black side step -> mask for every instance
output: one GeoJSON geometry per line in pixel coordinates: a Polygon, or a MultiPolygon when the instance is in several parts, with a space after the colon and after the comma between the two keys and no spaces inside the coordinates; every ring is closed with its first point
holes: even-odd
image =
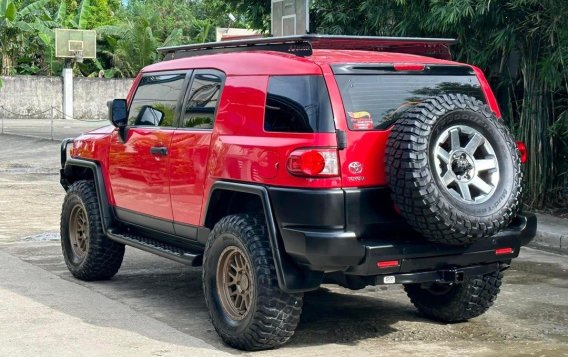
{"type": "Polygon", "coordinates": [[[140,249],[178,262],[184,264],[192,266],[197,266],[201,265],[202,255],[201,253],[195,253],[185,249],[169,244],[137,234],[121,231],[115,228],[111,228],[106,231],[108,237],[114,241],[140,249]]]}

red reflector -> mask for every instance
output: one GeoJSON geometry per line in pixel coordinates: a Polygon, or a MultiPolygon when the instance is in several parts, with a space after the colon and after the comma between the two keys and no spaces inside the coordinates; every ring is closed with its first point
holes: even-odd
{"type": "Polygon", "coordinates": [[[387,268],[400,266],[398,260],[393,260],[391,261],[381,261],[377,262],[378,269],[379,268],[387,268]]]}
{"type": "Polygon", "coordinates": [[[498,248],[500,249],[496,249],[495,252],[496,255],[502,255],[511,254],[513,253],[513,249],[511,248],[498,248]]]}
{"type": "Polygon", "coordinates": [[[394,67],[395,71],[423,71],[425,67],[426,66],[422,64],[404,63],[397,63],[399,64],[394,64],[394,67]]]}
{"type": "Polygon", "coordinates": [[[528,155],[528,152],[525,143],[521,141],[517,141],[519,142],[516,142],[517,148],[519,152],[521,163],[526,163],[528,155]]]}

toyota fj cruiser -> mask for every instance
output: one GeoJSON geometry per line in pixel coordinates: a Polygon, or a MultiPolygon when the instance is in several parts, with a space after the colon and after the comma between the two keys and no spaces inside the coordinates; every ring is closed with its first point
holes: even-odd
{"type": "Polygon", "coordinates": [[[165,61],[145,67],[137,77],[127,98],[109,102],[110,125],[62,142],[61,152],[61,183],[67,192],[61,214],[62,253],[73,276],[86,281],[112,278],[120,268],[126,244],[203,270],[203,290],[213,325],[226,344],[245,350],[273,348],[286,342],[294,333],[302,308],[303,293],[317,288],[323,283],[335,283],[351,289],[380,284],[402,284],[413,304],[426,316],[444,322],[463,321],[484,314],[499,293],[503,272],[536,233],[535,215],[520,212],[521,165],[526,153],[523,144],[516,145],[503,122],[497,103],[482,72],[473,66],[450,61],[448,39],[353,37],[306,35],[161,48],[165,61]]]}

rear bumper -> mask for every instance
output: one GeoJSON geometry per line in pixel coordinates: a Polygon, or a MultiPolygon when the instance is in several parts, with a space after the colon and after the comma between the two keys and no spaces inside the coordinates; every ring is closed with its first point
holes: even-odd
{"type": "MultiPolygon", "coordinates": [[[[342,190],[333,190],[335,202],[319,202],[320,199],[329,201],[331,196],[322,191],[320,195],[311,191],[308,201],[299,201],[292,197],[296,209],[290,212],[283,206],[275,202],[279,195],[270,194],[281,237],[286,253],[299,265],[311,270],[328,272],[339,271],[349,275],[368,276],[402,274],[431,271],[437,274],[444,270],[464,267],[493,265],[495,263],[506,263],[518,256],[520,247],[529,243],[535,237],[537,221],[534,214],[526,213],[520,215],[504,230],[492,237],[464,247],[459,247],[428,243],[407,228],[403,222],[398,222],[391,216],[378,214],[374,217],[357,225],[351,224],[355,219],[344,213],[344,207],[349,207],[349,194],[342,190]],[[303,223],[304,208],[308,211],[319,213],[309,215],[309,223],[316,223],[316,228],[312,228],[303,223]],[[380,261],[398,261],[396,266],[381,269],[376,265],[380,261]],[[496,254],[497,249],[511,248],[511,252],[496,254]],[[302,209],[298,209],[298,202],[302,202],[302,209]],[[331,208],[333,213],[327,214],[331,208]],[[343,198],[343,202],[336,201],[343,198]]],[[[362,200],[360,206],[367,205],[364,195],[359,192],[357,198],[362,200]]],[[[372,192],[374,204],[379,204],[376,200],[381,194],[372,192]]],[[[381,206],[388,206],[390,202],[386,196],[381,206]]],[[[289,202],[290,198],[289,194],[283,201],[289,202]]]]}
{"type": "Polygon", "coordinates": [[[536,217],[532,214],[525,214],[517,217],[509,227],[491,238],[480,241],[465,247],[447,246],[414,240],[405,240],[401,237],[382,237],[378,239],[360,239],[353,233],[341,231],[324,231],[285,229],[283,242],[287,253],[299,264],[313,270],[325,271],[342,270],[347,274],[364,276],[384,274],[405,273],[429,270],[437,270],[449,267],[464,267],[472,265],[509,261],[518,256],[520,247],[527,244],[534,237],[536,230],[536,217]],[[377,261],[399,261],[397,266],[385,268],[378,268],[377,261]],[[497,249],[512,248],[512,252],[503,254],[496,254],[497,249]]]}

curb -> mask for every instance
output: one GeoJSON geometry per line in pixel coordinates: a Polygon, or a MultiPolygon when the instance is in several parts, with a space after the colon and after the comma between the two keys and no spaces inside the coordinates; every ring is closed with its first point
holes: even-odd
{"type": "Polygon", "coordinates": [[[547,250],[552,250],[563,253],[568,253],[568,220],[547,215],[541,214],[537,214],[537,230],[535,238],[530,242],[528,246],[547,250]]]}
{"type": "Polygon", "coordinates": [[[559,251],[563,253],[568,253],[568,235],[562,235],[554,234],[546,232],[541,232],[537,231],[535,238],[528,244],[529,247],[545,249],[546,250],[552,250],[559,251]]]}

